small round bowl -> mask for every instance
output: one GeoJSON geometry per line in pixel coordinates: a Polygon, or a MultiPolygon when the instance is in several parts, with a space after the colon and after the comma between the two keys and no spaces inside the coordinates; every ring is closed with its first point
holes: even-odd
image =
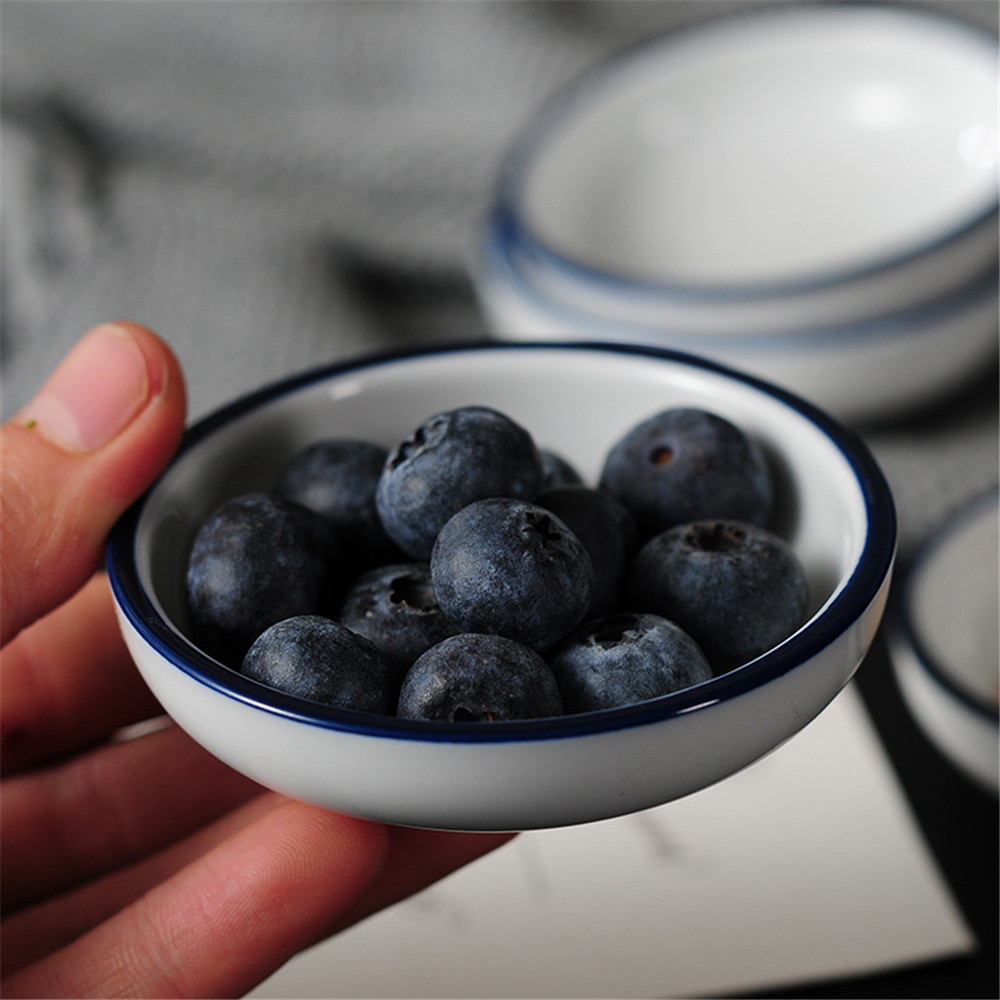
{"type": "Polygon", "coordinates": [[[998,92],[996,36],[941,13],[883,4],[780,4],[683,28],[614,57],[551,99],[518,138],[502,167],[474,273],[493,331],[502,338],[547,336],[539,319],[556,320],[572,339],[610,337],[693,351],[750,369],[811,398],[842,420],[896,415],[895,401],[915,405],[953,385],[957,374],[989,362],[996,349],[996,293],[984,300],[998,269],[998,92]],[[950,317],[958,313],[966,335],[950,357],[950,317]],[[867,368],[875,373],[874,390],[852,388],[853,374],[867,368]],[[834,362],[821,381],[815,373],[832,357],[834,362]],[[892,366],[904,352],[902,374],[892,366]]]}
{"type": "Polygon", "coordinates": [[[651,348],[590,344],[494,344],[454,347],[366,359],[314,371],[243,398],[191,428],[177,457],[155,486],[119,521],[108,544],[108,565],[123,633],[141,672],[168,713],[211,752],[264,785],[326,807],[403,825],[470,830],[516,830],[591,821],[661,804],[716,782],[772,750],[813,719],[851,678],[868,649],[883,612],[895,553],[896,526],[893,502],[881,472],[860,440],[808,404],[753,378],[694,357],[651,348]],[[607,449],[637,421],[672,405],[700,406],[726,416],[759,440],[773,467],[776,483],[774,530],[790,541],[806,569],[812,595],[806,623],[780,645],[738,669],[676,694],[615,710],[500,724],[429,723],[341,711],[276,693],[201,653],[188,637],[183,596],[184,566],[195,530],[211,510],[229,496],[269,487],[282,463],[295,451],[322,436],[357,436],[392,446],[433,412],[473,403],[493,406],[523,423],[541,446],[562,453],[590,481],[596,481],[607,449]]]}
{"type": "Polygon", "coordinates": [[[707,356],[774,382],[806,398],[842,422],[864,424],[907,415],[953,393],[995,363],[998,351],[998,273],[994,270],[939,299],[907,308],[891,315],[828,326],[816,325],[794,329],[711,331],[598,316],[574,304],[558,301],[543,293],[518,266],[501,231],[488,230],[481,244],[475,266],[478,299],[492,333],[504,340],[595,340],[667,347],[707,356]]]}
{"type": "Polygon", "coordinates": [[[516,145],[501,173],[496,210],[514,247],[547,287],[610,314],[722,328],[724,323],[769,328],[810,318],[829,324],[880,315],[947,293],[996,261],[997,70],[996,37],[960,21],[892,4],[777,6],[703,23],[639,46],[592,71],[545,107],[516,145]]]}
{"type": "Polygon", "coordinates": [[[891,660],[904,700],[929,739],[962,773],[995,795],[1000,779],[1000,643],[998,580],[1000,557],[998,494],[994,492],[977,499],[950,519],[925,544],[908,571],[889,618],[888,639],[891,660]]]}

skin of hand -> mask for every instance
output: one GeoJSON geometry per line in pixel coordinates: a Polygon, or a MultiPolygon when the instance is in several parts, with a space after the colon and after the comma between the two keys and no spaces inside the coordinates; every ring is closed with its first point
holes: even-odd
{"type": "Polygon", "coordinates": [[[181,438],[185,417],[185,388],[179,364],[165,343],[145,327],[123,322],[96,327],[74,347],[29,405],[3,425],[0,441],[0,609],[0,726],[3,808],[0,817],[4,997],[215,997],[243,995],[299,951],[424,887],[506,841],[508,835],[462,834],[397,828],[321,810],[269,792],[214,759],[167,719],[137,737],[121,738],[123,728],[164,715],[130,660],[118,631],[108,581],[99,569],[105,537],[116,519],[166,465],[181,438]]]}

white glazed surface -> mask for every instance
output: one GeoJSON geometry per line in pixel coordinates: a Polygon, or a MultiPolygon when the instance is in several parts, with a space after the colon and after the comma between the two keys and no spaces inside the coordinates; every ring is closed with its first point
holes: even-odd
{"type": "Polygon", "coordinates": [[[688,331],[709,335],[749,336],[773,333],[795,333],[804,329],[874,322],[897,313],[954,297],[963,287],[997,274],[998,218],[994,212],[954,238],[922,253],[884,267],[845,276],[839,275],[806,288],[764,286],[754,290],[659,286],[585,267],[576,267],[525,242],[517,223],[499,211],[490,223],[494,238],[499,234],[502,251],[536,290],[556,306],[590,315],[599,320],[688,331]]]}
{"type": "Polygon", "coordinates": [[[678,349],[713,358],[776,383],[812,401],[838,419],[854,423],[899,416],[937,400],[985,369],[997,357],[998,331],[997,286],[995,274],[979,279],[945,298],[883,318],[824,327],[814,314],[797,328],[754,331],[745,326],[729,331],[670,324],[660,325],[605,318],[576,306],[557,302],[540,289],[522,272],[495,233],[486,233],[476,262],[476,285],[479,299],[493,333],[504,340],[596,340],[645,344],[678,349]]]}
{"type": "Polygon", "coordinates": [[[1000,551],[997,496],[992,494],[962,511],[927,543],[906,580],[900,614],[889,634],[892,660],[907,704],[932,741],[965,773],[996,794],[1000,780],[1000,718],[997,701],[1000,694],[1000,636],[998,630],[1000,551]]]}
{"type": "MultiPolygon", "coordinates": [[[[995,40],[956,21],[903,8],[830,5],[773,10],[714,22],[647,45],[599,70],[570,93],[565,105],[544,112],[509,165],[506,194],[531,240],[559,260],[617,277],[689,290],[710,289],[749,293],[779,287],[797,295],[849,281],[853,298],[837,295],[840,306],[874,314],[909,300],[922,282],[938,283],[925,294],[940,295],[969,273],[971,262],[962,238],[997,207],[997,73],[995,40]]],[[[995,240],[978,243],[979,271],[996,255],[995,240]]]]}
{"type": "Polygon", "coordinates": [[[236,418],[211,418],[136,512],[136,523],[122,522],[108,557],[124,634],[141,671],[169,713],[211,752],[270,787],[324,806],[401,824],[459,829],[521,829],[588,821],[665,802],[717,781],[770,751],[814,718],[851,677],[869,646],[885,605],[895,524],[887,491],[874,514],[891,537],[876,540],[872,557],[864,487],[820,417],[725,371],[676,357],[589,348],[500,345],[352,367],[244,407],[236,418]],[[728,416],[760,440],[774,465],[779,503],[774,527],[791,541],[807,569],[812,591],[811,621],[780,648],[739,671],[649,705],[640,713],[567,717],[524,728],[434,728],[377,717],[318,711],[305,702],[290,704],[200,656],[184,639],[181,588],[185,555],[196,526],[224,497],[268,486],[284,457],[317,437],[354,434],[392,445],[433,412],[467,403],[494,405],[524,423],[542,446],[562,452],[592,481],[610,444],[636,421],[670,405],[701,405],[728,416]],[[846,589],[853,595],[861,576],[864,597],[845,620],[843,611],[823,613],[846,589]],[[124,586],[133,552],[140,589],[153,600],[141,608],[124,586]],[[866,552],[864,571],[853,573],[866,552]]]}

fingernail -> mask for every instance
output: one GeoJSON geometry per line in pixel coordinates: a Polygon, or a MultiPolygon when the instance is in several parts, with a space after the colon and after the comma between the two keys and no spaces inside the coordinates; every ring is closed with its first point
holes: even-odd
{"type": "Polygon", "coordinates": [[[22,411],[19,422],[24,426],[37,428],[38,432],[65,449],[78,452],[92,451],[108,443],[126,426],[158,389],[156,372],[152,371],[141,345],[127,328],[112,324],[105,324],[94,329],[75,346],[47,381],[31,404],[22,411]]]}

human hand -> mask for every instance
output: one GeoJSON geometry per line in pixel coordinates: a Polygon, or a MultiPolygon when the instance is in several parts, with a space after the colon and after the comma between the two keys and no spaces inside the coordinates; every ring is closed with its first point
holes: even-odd
{"type": "Polygon", "coordinates": [[[172,455],[182,432],[185,410],[184,377],[164,342],[142,327],[123,322],[94,329],[73,350],[30,405],[3,426],[0,477],[2,652],[0,656],[0,721],[3,809],[0,817],[4,996],[233,996],[245,993],[300,950],[423,887],[508,839],[504,835],[450,834],[390,827],[314,808],[264,790],[213,758],[170,722],[124,740],[121,729],[163,715],[132,664],[118,632],[109,587],[99,567],[105,536],[120,513],[145,489],[172,455]]]}

